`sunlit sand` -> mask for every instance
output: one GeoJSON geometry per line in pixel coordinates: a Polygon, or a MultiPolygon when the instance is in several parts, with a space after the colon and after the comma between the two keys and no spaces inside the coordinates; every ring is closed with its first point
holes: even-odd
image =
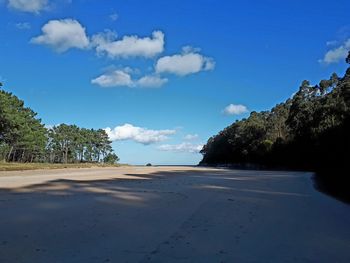
{"type": "Polygon", "coordinates": [[[316,191],[313,187],[309,173],[229,170],[192,167],[121,167],[115,168],[52,170],[14,172],[0,172],[0,262],[52,263],[59,262],[279,262],[350,262],[350,230],[349,226],[350,210],[347,205],[316,191]]]}

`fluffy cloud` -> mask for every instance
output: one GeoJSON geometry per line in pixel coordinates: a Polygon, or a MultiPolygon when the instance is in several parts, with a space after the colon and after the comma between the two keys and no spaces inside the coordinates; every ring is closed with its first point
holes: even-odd
{"type": "Polygon", "coordinates": [[[116,40],[117,36],[116,33],[107,30],[105,32],[97,34],[92,37],[92,45],[96,47],[96,52],[101,55],[104,54],[111,58],[116,58],[121,57],[125,58],[130,57],[142,57],[151,58],[164,51],[164,36],[163,32],[159,31],[154,31],[151,37],[147,37],[141,38],[138,36],[124,36],[121,40],[116,40]]]}
{"type": "Polygon", "coordinates": [[[229,104],[228,107],[227,105],[223,111],[224,114],[231,115],[237,115],[242,114],[248,112],[248,110],[246,106],[238,104],[238,105],[233,104],[229,104]]]}
{"type": "Polygon", "coordinates": [[[98,85],[102,87],[112,87],[123,86],[132,87],[134,84],[129,73],[126,71],[120,70],[116,70],[102,75],[90,81],[93,85],[94,84],[98,85]]]}
{"type": "Polygon", "coordinates": [[[118,87],[122,86],[129,87],[147,87],[145,88],[154,87],[159,87],[165,84],[168,80],[157,75],[147,75],[140,78],[136,80],[132,79],[131,72],[132,74],[133,70],[129,68],[125,68],[121,70],[120,69],[111,71],[100,76],[92,80],[91,83],[98,85],[102,87],[118,87]]]}
{"type": "Polygon", "coordinates": [[[186,140],[195,140],[199,138],[198,134],[188,134],[183,138],[186,140]]]}
{"type": "Polygon", "coordinates": [[[41,44],[46,45],[52,48],[58,52],[64,52],[71,48],[86,49],[89,45],[89,40],[85,32],[85,28],[77,21],[72,19],[64,19],[60,20],[52,20],[50,21],[42,27],[42,35],[35,37],[31,39],[31,43],[37,44],[41,44]]]}
{"type": "Polygon", "coordinates": [[[320,63],[330,64],[332,63],[336,63],[343,60],[347,57],[347,55],[350,50],[350,38],[343,43],[343,44],[332,49],[327,52],[324,56],[324,58],[319,60],[320,63]]]}
{"type": "Polygon", "coordinates": [[[173,145],[167,144],[161,145],[158,147],[156,147],[160,150],[164,151],[179,152],[195,153],[199,153],[203,147],[203,146],[204,145],[200,144],[182,143],[181,144],[177,144],[173,145]]]}
{"type": "Polygon", "coordinates": [[[184,47],[182,54],[177,54],[170,56],[165,56],[160,58],[156,63],[155,69],[157,73],[169,73],[178,75],[183,76],[200,72],[200,71],[213,70],[215,66],[215,61],[211,58],[205,57],[197,52],[198,50],[193,49],[189,47],[184,47]]]}
{"type": "Polygon", "coordinates": [[[169,81],[168,80],[167,78],[161,78],[160,76],[156,75],[147,75],[137,80],[136,85],[142,87],[160,87],[169,81]]]}
{"type": "MultiPolygon", "coordinates": [[[[59,20],[49,20],[42,28],[42,34],[31,39],[31,43],[35,44],[46,45],[58,52],[64,52],[72,48],[92,50],[96,51],[97,55],[105,55],[111,58],[124,58],[137,57],[152,58],[164,51],[164,33],[160,31],[154,31],[150,37],[141,37],[136,35],[124,36],[118,39],[117,34],[113,31],[109,30],[90,36],[86,35],[86,29],[77,20],[71,19],[63,19],[59,20]]],[[[214,69],[215,63],[213,59],[200,54],[200,50],[187,46],[182,49],[181,54],[177,54],[170,56],[166,56],[159,58],[152,73],[134,78],[135,72],[131,72],[125,69],[117,69],[111,70],[91,80],[91,83],[104,87],[116,87],[120,86],[133,87],[160,87],[167,83],[169,79],[162,77],[162,73],[170,73],[182,76],[186,75],[214,69]]],[[[22,29],[29,28],[29,24],[24,23],[15,25],[22,29]]],[[[112,14],[109,18],[113,20],[117,19],[117,14],[112,14]]]]}
{"type": "Polygon", "coordinates": [[[107,127],[105,130],[111,140],[113,141],[128,140],[132,140],[139,143],[146,145],[154,143],[161,142],[167,139],[169,135],[173,135],[177,132],[174,130],[153,130],[145,128],[139,127],[134,126],[130,124],[123,124],[125,125],[115,127],[114,129],[107,127]]]}
{"type": "Polygon", "coordinates": [[[48,2],[48,0],[8,0],[8,7],[16,10],[25,12],[38,13],[43,10],[47,8],[48,2]]]}

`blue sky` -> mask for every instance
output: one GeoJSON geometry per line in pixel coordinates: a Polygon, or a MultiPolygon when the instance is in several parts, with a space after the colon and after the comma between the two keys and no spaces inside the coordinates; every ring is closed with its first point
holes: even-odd
{"type": "Polygon", "coordinates": [[[210,0],[194,1],[126,0],[120,1],[79,0],[0,0],[0,79],[8,90],[14,93],[39,114],[45,124],[52,125],[63,123],[74,124],[89,128],[107,128],[116,152],[124,163],[143,164],[150,162],[156,164],[196,164],[202,158],[197,149],[210,137],[237,119],[248,116],[250,111],[266,110],[291,96],[297,89],[302,80],[307,79],[314,84],[336,71],[340,76],[345,71],[344,55],[350,47],[349,1],[218,1],[210,0]]]}

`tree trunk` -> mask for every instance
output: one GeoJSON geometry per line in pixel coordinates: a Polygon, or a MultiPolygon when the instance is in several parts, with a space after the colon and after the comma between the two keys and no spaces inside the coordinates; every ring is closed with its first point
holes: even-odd
{"type": "Polygon", "coordinates": [[[16,148],[13,153],[12,161],[14,162],[16,157],[16,148]]]}
{"type": "Polygon", "coordinates": [[[24,158],[25,150],[22,151],[21,162],[24,162],[24,158]]]}
{"type": "Polygon", "coordinates": [[[66,147],[65,152],[65,162],[67,165],[68,161],[68,147],[66,147]]]}
{"type": "Polygon", "coordinates": [[[13,146],[11,146],[9,153],[7,157],[7,161],[10,161],[10,158],[13,150],[13,146]]]}

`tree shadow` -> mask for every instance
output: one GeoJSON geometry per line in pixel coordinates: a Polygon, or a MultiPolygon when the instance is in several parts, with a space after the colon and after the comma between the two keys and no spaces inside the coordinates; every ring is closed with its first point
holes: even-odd
{"type": "MultiPolygon", "coordinates": [[[[327,195],[338,200],[347,204],[350,204],[350,195],[349,182],[347,181],[341,180],[337,178],[333,178],[332,174],[330,173],[316,173],[312,178],[313,180],[315,189],[322,193],[327,195]]],[[[344,173],[340,171],[339,171],[339,173],[344,173]]]]}
{"type": "MultiPolygon", "coordinates": [[[[128,260],[139,263],[140,258],[146,257],[158,243],[167,239],[172,233],[176,224],[181,224],[184,219],[193,213],[192,208],[187,208],[186,204],[208,199],[207,195],[215,195],[220,192],[220,203],[245,203],[251,206],[268,205],[277,195],[279,199],[298,200],[307,197],[296,188],[290,189],[284,184],[279,186],[279,181],[292,180],[296,177],[288,172],[260,171],[213,169],[179,169],[171,171],[158,171],[147,173],[127,173],[128,178],[120,179],[116,178],[96,180],[73,180],[61,179],[14,189],[0,189],[0,262],[10,263],[15,262],[118,262],[128,260]],[[278,182],[278,189],[271,189],[270,183],[278,182]],[[132,251],[127,250],[132,247],[132,251]]],[[[209,220],[215,220],[215,215],[205,214],[209,220]]],[[[227,212],[223,207],[222,213],[227,212]]]]}

